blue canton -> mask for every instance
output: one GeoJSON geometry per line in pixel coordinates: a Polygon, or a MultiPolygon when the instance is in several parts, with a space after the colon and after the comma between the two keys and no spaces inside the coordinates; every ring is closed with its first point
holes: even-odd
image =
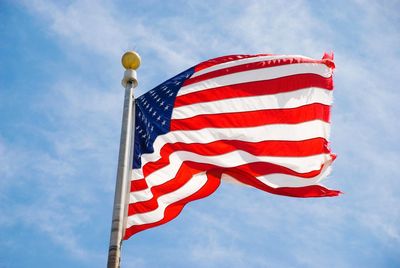
{"type": "Polygon", "coordinates": [[[141,154],[154,153],[153,143],[158,136],[167,133],[170,129],[170,123],[174,102],[177,94],[182,85],[194,72],[194,68],[191,68],[168,80],[139,97],[135,101],[135,134],[133,164],[134,169],[141,167],[141,154]]]}

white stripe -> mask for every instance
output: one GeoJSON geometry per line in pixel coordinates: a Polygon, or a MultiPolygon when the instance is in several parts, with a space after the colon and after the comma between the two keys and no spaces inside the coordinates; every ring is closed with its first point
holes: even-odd
{"type": "MultiPolygon", "coordinates": [[[[220,140],[240,140],[246,142],[258,142],[268,140],[276,140],[299,141],[320,137],[328,139],[330,134],[330,124],[319,120],[315,120],[297,124],[281,124],[265,125],[256,127],[242,128],[206,128],[199,130],[171,131],[163,135],[158,136],[153,144],[154,152],[149,154],[143,154],[141,157],[142,168],[146,163],[157,161],[160,157],[161,148],[166,144],[179,142],[186,143],[208,143],[220,140]]],[[[143,178],[142,169],[138,168],[139,169],[133,169],[132,176],[132,180],[135,180],[143,178]]]]}
{"type": "MultiPolygon", "coordinates": [[[[329,163],[331,160],[331,154],[322,154],[304,157],[282,157],[260,156],[255,156],[244,151],[237,150],[229,153],[213,156],[205,156],[190,152],[184,151],[178,151],[171,154],[169,158],[170,164],[149,174],[146,178],[148,189],[132,192],[130,194],[129,202],[132,203],[149,200],[154,196],[149,189],[155,186],[160,185],[174,179],[181,166],[183,161],[190,161],[216,165],[221,167],[228,168],[255,162],[267,162],[285,167],[300,173],[305,173],[320,169],[322,165],[329,163]]],[[[291,176],[295,180],[304,180],[312,182],[312,180],[299,177],[291,176]]],[[[280,186],[281,187],[287,186],[289,185],[280,186]]]]}
{"type": "Polygon", "coordinates": [[[192,177],[185,185],[178,189],[162,196],[157,199],[158,206],[155,210],[148,212],[132,215],[134,216],[128,216],[127,221],[127,228],[128,228],[134,225],[139,225],[156,222],[162,220],[164,217],[165,210],[167,206],[178,201],[190,196],[195,193],[199,190],[205,185],[207,181],[207,177],[205,173],[200,173],[192,177]]]}
{"type": "Polygon", "coordinates": [[[260,56],[248,58],[244,58],[227,62],[215,65],[212,66],[201,70],[193,74],[192,77],[196,77],[200,75],[214,71],[223,69],[235,66],[240,65],[257,62],[266,61],[270,61],[282,59],[291,59],[295,58],[308,59],[312,60],[313,59],[304,56],[298,55],[271,55],[269,56],[260,56]]]}
{"type": "Polygon", "coordinates": [[[257,96],[235,98],[199,103],[173,108],[172,119],[181,119],[193,117],[197,115],[208,114],[212,114],[229,113],[261,110],[268,109],[275,109],[296,108],[307,104],[318,103],[328,105],[332,105],[332,91],[320,88],[312,87],[289,92],[276,94],[257,96]]]}
{"type": "Polygon", "coordinates": [[[313,73],[327,78],[332,75],[332,69],[324,64],[314,63],[300,63],[298,64],[292,64],[265,68],[245,71],[221,76],[215,77],[182,87],[178,92],[177,96],[181,96],[189,93],[201,91],[207,89],[230,85],[258,81],[267,80],[286,76],[300,74],[309,73],[313,73]]]}

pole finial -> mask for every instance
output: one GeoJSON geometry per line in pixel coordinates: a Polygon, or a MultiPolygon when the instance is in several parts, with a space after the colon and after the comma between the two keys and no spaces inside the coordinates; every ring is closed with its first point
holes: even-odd
{"type": "Polygon", "coordinates": [[[124,68],[126,69],[124,75],[122,82],[122,84],[125,88],[131,83],[133,87],[136,87],[138,83],[137,78],[136,69],[138,69],[140,65],[141,61],[141,59],[138,53],[134,51],[127,51],[122,57],[121,61],[124,68]]]}
{"type": "Polygon", "coordinates": [[[121,62],[125,69],[130,69],[137,70],[139,67],[141,62],[141,58],[137,52],[133,51],[127,51],[122,57],[121,62]]]}

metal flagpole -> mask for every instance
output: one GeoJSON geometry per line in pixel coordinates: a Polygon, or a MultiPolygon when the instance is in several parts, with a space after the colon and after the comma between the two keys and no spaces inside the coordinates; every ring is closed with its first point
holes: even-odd
{"type": "Polygon", "coordinates": [[[126,69],[122,83],[125,88],[125,93],[121,133],[119,155],[113,211],[111,231],[109,247],[107,268],[119,268],[120,264],[122,240],[124,235],[127,210],[127,206],[129,183],[131,175],[133,154],[134,132],[135,108],[133,90],[138,85],[136,70],[140,65],[140,57],[136,52],[128,51],[122,56],[122,64],[126,69]]]}

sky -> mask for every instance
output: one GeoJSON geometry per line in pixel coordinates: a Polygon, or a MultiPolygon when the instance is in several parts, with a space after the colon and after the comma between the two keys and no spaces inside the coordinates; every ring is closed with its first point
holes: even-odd
{"type": "Polygon", "coordinates": [[[126,50],[135,50],[142,56],[142,64],[138,71],[139,85],[134,95],[139,96],[169,78],[204,60],[228,54],[299,54],[320,59],[324,52],[335,52],[335,102],[332,109],[331,149],[339,156],[333,165],[333,172],[324,183],[328,187],[342,190],[344,194],[336,198],[300,199],[272,195],[253,188],[223,183],[215,193],[207,198],[188,204],[178,218],[162,226],[139,233],[123,243],[121,267],[400,267],[400,147],[399,142],[400,86],[400,1],[302,1],[205,0],[201,1],[108,1],[104,0],[60,1],[32,0],[20,1],[0,0],[0,267],[105,267],[107,257],[116,172],[124,90],[120,84],[123,74],[120,58],[126,50]]]}

